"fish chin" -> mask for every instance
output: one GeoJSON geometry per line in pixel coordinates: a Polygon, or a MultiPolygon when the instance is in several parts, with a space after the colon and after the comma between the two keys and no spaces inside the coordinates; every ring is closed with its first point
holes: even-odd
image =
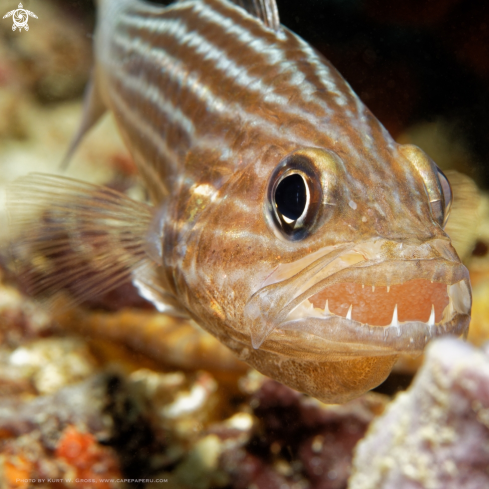
{"type": "Polygon", "coordinates": [[[326,250],[322,255],[317,253],[312,262],[298,272],[297,262],[275,271],[265,284],[249,301],[246,311],[252,321],[250,329],[253,346],[300,356],[315,359],[334,356],[390,355],[403,352],[420,353],[431,338],[446,334],[465,335],[470,321],[471,296],[468,272],[446,242],[434,239],[428,246],[411,243],[395,243],[378,240],[364,245],[326,250]],[[284,294],[288,294],[288,300],[284,300],[284,294]],[[282,280],[273,282],[277,276],[282,280]]]}

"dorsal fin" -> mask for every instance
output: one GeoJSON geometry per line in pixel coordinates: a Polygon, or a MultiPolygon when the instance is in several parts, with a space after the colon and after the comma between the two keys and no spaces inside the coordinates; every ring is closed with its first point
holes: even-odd
{"type": "Polygon", "coordinates": [[[84,98],[82,118],[77,131],[71,142],[69,147],[60,165],[60,169],[66,169],[75,151],[86,134],[98,121],[105,112],[106,108],[103,102],[99,92],[96,80],[96,69],[94,68],[89,82],[86,89],[84,98]]]}
{"type": "Polygon", "coordinates": [[[276,5],[276,0],[228,0],[231,2],[243,8],[249,13],[262,21],[264,25],[276,31],[280,31],[280,22],[277,4],[276,5]]]}

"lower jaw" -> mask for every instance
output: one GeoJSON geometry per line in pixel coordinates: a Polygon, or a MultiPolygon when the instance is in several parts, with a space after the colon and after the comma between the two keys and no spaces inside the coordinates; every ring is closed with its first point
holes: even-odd
{"type": "Polygon", "coordinates": [[[419,354],[425,349],[426,345],[431,339],[448,334],[457,336],[466,335],[470,320],[470,314],[455,313],[451,319],[442,324],[430,326],[423,322],[415,321],[404,323],[397,327],[390,326],[382,327],[369,326],[355,321],[336,316],[325,318],[312,317],[292,320],[287,321],[279,325],[267,339],[262,348],[297,355],[310,361],[323,361],[327,359],[333,361],[338,361],[344,358],[395,355],[402,353],[419,354]]]}

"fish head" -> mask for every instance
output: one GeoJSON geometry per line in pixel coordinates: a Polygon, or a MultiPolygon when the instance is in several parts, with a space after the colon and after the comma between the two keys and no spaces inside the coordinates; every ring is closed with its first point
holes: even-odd
{"type": "Polygon", "coordinates": [[[446,334],[465,335],[470,321],[471,295],[469,276],[443,228],[449,216],[451,200],[450,184],[436,164],[418,147],[396,144],[378,122],[371,122],[372,130],[352,130],[344,137],[322,137],[327,131],[322,127],[306,145],[293,140],[285,144],[268,145],[266,140],[255,141],[255,150],[214,194],[189,235],[183,240],[185,251],[176,269],[178,294],[204,327],[261,372],[328,402],[344,401],[378,385],[389,373],[397,357],[404,353],[419,355],[432,338],[446,334]]]}
{"type": "Polygon", "coordinates": [[[385,356],[404,352],[419,353],[432,337],[449,333],[459,335],[466,332],[470,318],[471,296],[468,273],[443,230],[450,211],[451,195],[449,182],[441,171],[423,151],[414,146],[392,144],[382,167],[366,160],[363,164],[354,165],[329,148],[299,147],[285,154],[273,149],[256,165],[249,165],[227,187],[223,197],[201,227],[195,258],[192,262],[193,275],[200,271],[199,291],[207,281],[211,315],[218,314],[226,327],[226,334],[233,330],[253,348],[295,355],[314,361],[326,357],[385,356]]]}

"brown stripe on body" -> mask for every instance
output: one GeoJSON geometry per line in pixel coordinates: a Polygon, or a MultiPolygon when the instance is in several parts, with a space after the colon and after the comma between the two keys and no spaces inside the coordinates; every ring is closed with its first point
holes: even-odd
{"type": "MultiPolygon", "coordinates": [[[[197,74],[200,82],[213,97],[214,104],[224,106],[226,102],[239,102],[239,108],[259,121],[273,124],[281,113],[298,116],[319,117],[324,120],[325,115],[333,115],[338,109],[335,99],[342,97],[342,105],[348,101],[336,87],[337,98],[331,90],[328,94],[330,107],[320,104],[321,100],[316,98],[313,103],[307,101],[302,95],[307,91],[317,94],[317,87],[305,81],[307,74],[302,72],[304,55],[294,36],[279,44],[274,37],[275,45],[256,36],[249,29],[233,24],[247,33],[249,38],[255,38],[254,44],[260,41],[261,45],[244,44],[240,38],[233,38],[229,29],[223,29],[222,24],[211,24],[200,16],[187,14],[183,20],[180,12],[171,11],[165,18],[156,19],[162,26],[162,32],[159,36],[157,42],[166,46],[165,50],[177,63],[181,62],[197,74]],[[181,29],[176,29],[181,36],[167,33],[165,39],[164,22],[168,20],[169,14],[173,14],[171,21],[181,23],[186,29],[187,36],[194,40],[201,35],[206,43],[205,34],[213,44],[205,53],[205,60],[195,52],[195,44],[190,48],[183,38],[181,29]],[[234,56],[236,60],[230,59],[230,67],[219,67],[223,56],[234,56]],[[266,104],[269,110],[268,117],[263,117],[259,109],[262,104],[266,104]],[[241,78],[251,79],[251,84],[243,84],[241,78]],[[223,91],[228,99],[223,104],[222,97],[223,91]],[[266,53],[272,47],[274,53],[266,53]],[[178,37],[180,42],[171,42],[178,37]],[[219,74],[219,85],[215,80],[219,74]],[[292,59],[287,59],[284,53],[292,59]],[[295,99],[292,105],[290,99],[295,99]],[[255,69],[248,69],[248,65],[255,69]]],[[[133,29],[127,32],[129,36],[138,36],[138,29],[133,29]]],[[[154,39],[147,44],[147,50],[153,49],[154,39]]],[[[246,19],[257,30],[256,22],[246,19]]],[[[346,92],[347,86],[343,81],[342,91],[346,92]]],[[[311,131],[318,121],[310,124],[311,131]]],[[[210,9],[202,9],[209,16],[210,9]]],[[[221,111],[220,116],[230,115],[221,111]]],[[[205,133],[199,135],[208,135],[208,128],[205,133]]],[[[274,33],[266,32],[269,37],[274,33]]],[[[151,64],[145,68],[151,70],[151,64]]]]}

